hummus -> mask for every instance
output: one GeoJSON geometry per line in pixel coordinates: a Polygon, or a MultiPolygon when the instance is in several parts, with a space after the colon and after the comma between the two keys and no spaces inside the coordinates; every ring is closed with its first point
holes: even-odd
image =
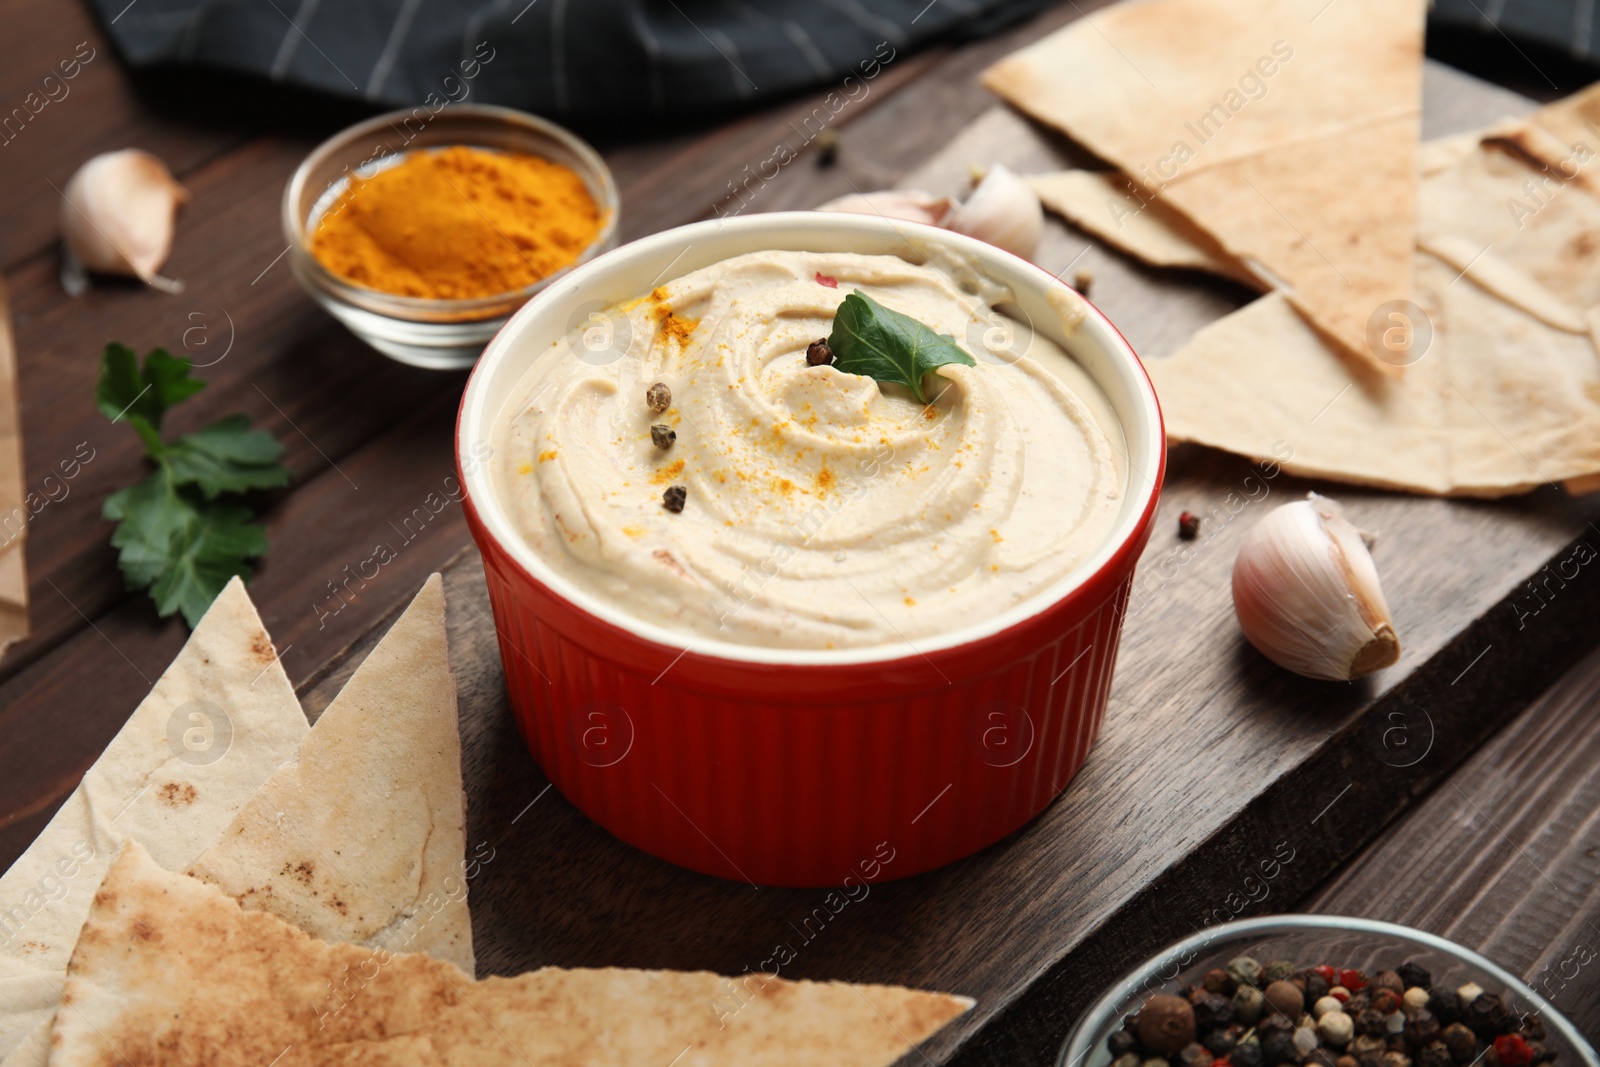
{"type": "Polygon", "coordinates": [[[1090,378],[1059,346],[995,311],[988,299],[963,290],[946,272],[887,256],[766,251],[733,258],[693,272],[629,304],[598,312],[532,363],[496,424],[493,475],[513,521],[540,557],[572,582],[624,612],[681,634],[777,648],[849,648],[934,637],[1000,614],[1062,578],[1103,545],[1120,509],[1127,479],[1124,440],[1111,406],[1090,378]],[[835,309],[854,288],[954,339],[976,359],[976,366],[945,365],[924,383],[932,402],[924,408],[902,387],[806,362],[807,345],[830,334],[835,309]],[[646,391],[658,380],[671,389],[671,406],[659,415],[647,406],[646,391]],[[663,507],[663,492],[676,485],[688,491],[680,514],[663,507]],[[665,450],[652,443],[651,425],[670,425],[677,439],[665,450]]]}

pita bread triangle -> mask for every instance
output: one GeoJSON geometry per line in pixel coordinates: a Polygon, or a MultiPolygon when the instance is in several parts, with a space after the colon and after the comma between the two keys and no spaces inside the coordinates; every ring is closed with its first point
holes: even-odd
{"type": "Polygon", "coordinates": [[[159,863],[181,869],[228,823],[277,766],[292,756],[308,729],[304,714],[243,583],[235,577],[218,596],[182,649],[34,843],[0,879],[0,1054],[10,1054],[31,1032],[42,1032],[55,1010],[68,961],[99,884],[126,839],[140,842],[159,863]]]}
{"type": "Polygon", "coordinates": [[[464,873],[465,815],[455,683],[449,667],[441,577],[435,573],[322,715],[291,761],[278,769],[187,871],[216,885],[247,908],[269,911],[322,939],[434,955],[473,973],[474,959],[464,873]]]}
{"type": "Polygon", "coordinates": [[[1264,283],[1284,291],[1297,310],[1346,352],[1383,373],[1399,373],[1369,349],[1367,324],[1380,305],[1409,297],[1415,232],[1424,0],[1126,0],[1091,14],[990,67],[984,83],[1020,109],[1061,130],[1108,161],[1210,235],[1264,283]]]}
{"type": "Polygon", "coordinates": [[[309,1067],[326,1064],[466,1064],[513,1067],[658,1065],[768,1067],[824,1063],[847,1067],[887,1065],[972,1005],[966,998],[879,986],[775,980],[749,974],[736,981],[703,972],[543,969],[516,977],[474,981],[451,964],[433,958],[320,942],[267,913],[245,911],[211,886],[163,870],[131,844],[110,871],[73,957],[64,1002],[52,1036],[51,1067],[130,1064],[309,1067]]]}

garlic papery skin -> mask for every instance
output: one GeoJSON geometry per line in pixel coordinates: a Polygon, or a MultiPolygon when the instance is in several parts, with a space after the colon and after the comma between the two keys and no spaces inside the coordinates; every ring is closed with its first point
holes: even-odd
{"type": "Polygon", "coordinates": [[[916,190],[883,190],[867,193],[854,193],[842,196],[820,206],[815,210],[883,216],[887,218],[939,226],[944,224],[954,205],[951,199],[916,190]]]}
{"type": "Polygon", "coordinates": [[[960,204],[945,222],[947,228],[976,238],[1026,259],[1031,259],[1042,237],[1044,222],[1043,208],[1037,194],[1029,184],[1003,165],[996,164],[988,167],[982,179],[964,203],[960,204]]]}
{"type": "Polygon", "coordinates": [[[82,278],[82,268],[105,273],[136,277],[153,286],[170,291],[181,291],[181,284],[162,277],[157,273],[166,260],[172,245],[176,210],[189,196],[160,159],[142,150],[128,149],[97,155],[81,166],[64,188],[60,222],[67,259],[63,266],[63,283],[74,296],[82,278]]]}
{"type": "Polygon", "coordinates": [[[1232,593],[1239,624],[1251,644],[1276,664],[1309,678],[1348,681],[1396,663],[1401,652],[1398,638],[1364,535],[1346,519],[1336,502],[1311,493],[1308,499],[1283,505],[1266,516],[1249,532],[1240,548],[1232,571],[1232,593]]]}

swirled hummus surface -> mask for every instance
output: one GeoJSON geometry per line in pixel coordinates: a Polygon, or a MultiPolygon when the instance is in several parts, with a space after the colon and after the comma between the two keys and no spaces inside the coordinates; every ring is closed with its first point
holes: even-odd
{"type": "Polygon", "coordinates": [[[682,633],[774,648],[849,648],[937,636],[1000,614],[1066,575],[1104,544],[1121,506],[1127,476],[1123,435],[1109,404],[1087,374],[1053,342],[1000,315],[941,271],[887,256],[766,251],[734,258],[688,274],[636,301],[596,314],[532,362],[496,426],[494,475],[513,521],[540,557],[565,577],[626,613],[682,633]],[[856,289],[956,340],[977,364],[943,366],[924,382],[932,402],[924,407],[905,388],[806,362],[809,343],[828,336],[842,297],[856,289]],[[659,415],[648,406],[645,392],[658,380],[671,389],[671,406],[659,415]],[[663,507],[663,492],[674,485],[688,491],[680,514],[663,507]],[[650,427],[661,422],[676,431],[670,449],[653,444],[650,427]]]}

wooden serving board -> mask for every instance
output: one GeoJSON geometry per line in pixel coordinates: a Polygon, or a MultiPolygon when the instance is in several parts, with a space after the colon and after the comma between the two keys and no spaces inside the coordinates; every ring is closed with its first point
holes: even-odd
{"type": "MultiPolygon", "coordinates": [[[[796,957],[783,976],[901,984],[971,994],[978,1006],[906,1062],[977,1064],[1048,1064],[1081,1008],[1126,968],[1195,927],[1239,915],[1288,910],[1600,640],[1600,565],[1572,566],[1578,544],[1600,548],[1600,499],[1571,499],[1552,487],[1501,503],[1432,500],[1273,476],[1238,458],[1189,446],[1174,449],[1161,511],[1138,575],[1104,732],[1083,770],[1054,804],[1028,826],[980,854],[930,874],[878,886],[833,914],[818,891],[759,888],[682,871],[619,842],[580,814],[545,780],[518,738],[506,702],[479,557],[470,548],[444,567],[453,659],[461,696],[470,849],[493,854],[470,889],[480,971],[504,975],[547,964],[754,971],[785,943],[796,957]],[[1342,501],[1358,525],[1379,533],[1375,555],[1406,651],[1399,665],[1354,685],[1310,682],[1273,667],[1246,644],[1233,621],[1228,577],[1239,539],[1267,510],[1315,488],[1342,501]],[[1199,540],[1176,539],[1176,515],[1186,509],[1206,517],[1199,540]]],[[[1145,269],[1052,220],[1039,261],[1052,271],[1087,266],[1096,274],[1090,297],[1151,357],[1167,355],[1196,329],[1250,298],[1229,284],[1145,269]]],[[[968,164],[1003,161],[1024,172],[1058,168],[1075,157],[1058,138],[998,107],[984,114],[903,184],[936,190],[965,188],[968,164]]],[[[1430,65],[1425,108],[1427,135],[1437,137],[1529,109],[1529,102],[1430,65]]],[[[382,624],[302,687],[309,712],[319,713],[388,623],[382,624]]]]}

